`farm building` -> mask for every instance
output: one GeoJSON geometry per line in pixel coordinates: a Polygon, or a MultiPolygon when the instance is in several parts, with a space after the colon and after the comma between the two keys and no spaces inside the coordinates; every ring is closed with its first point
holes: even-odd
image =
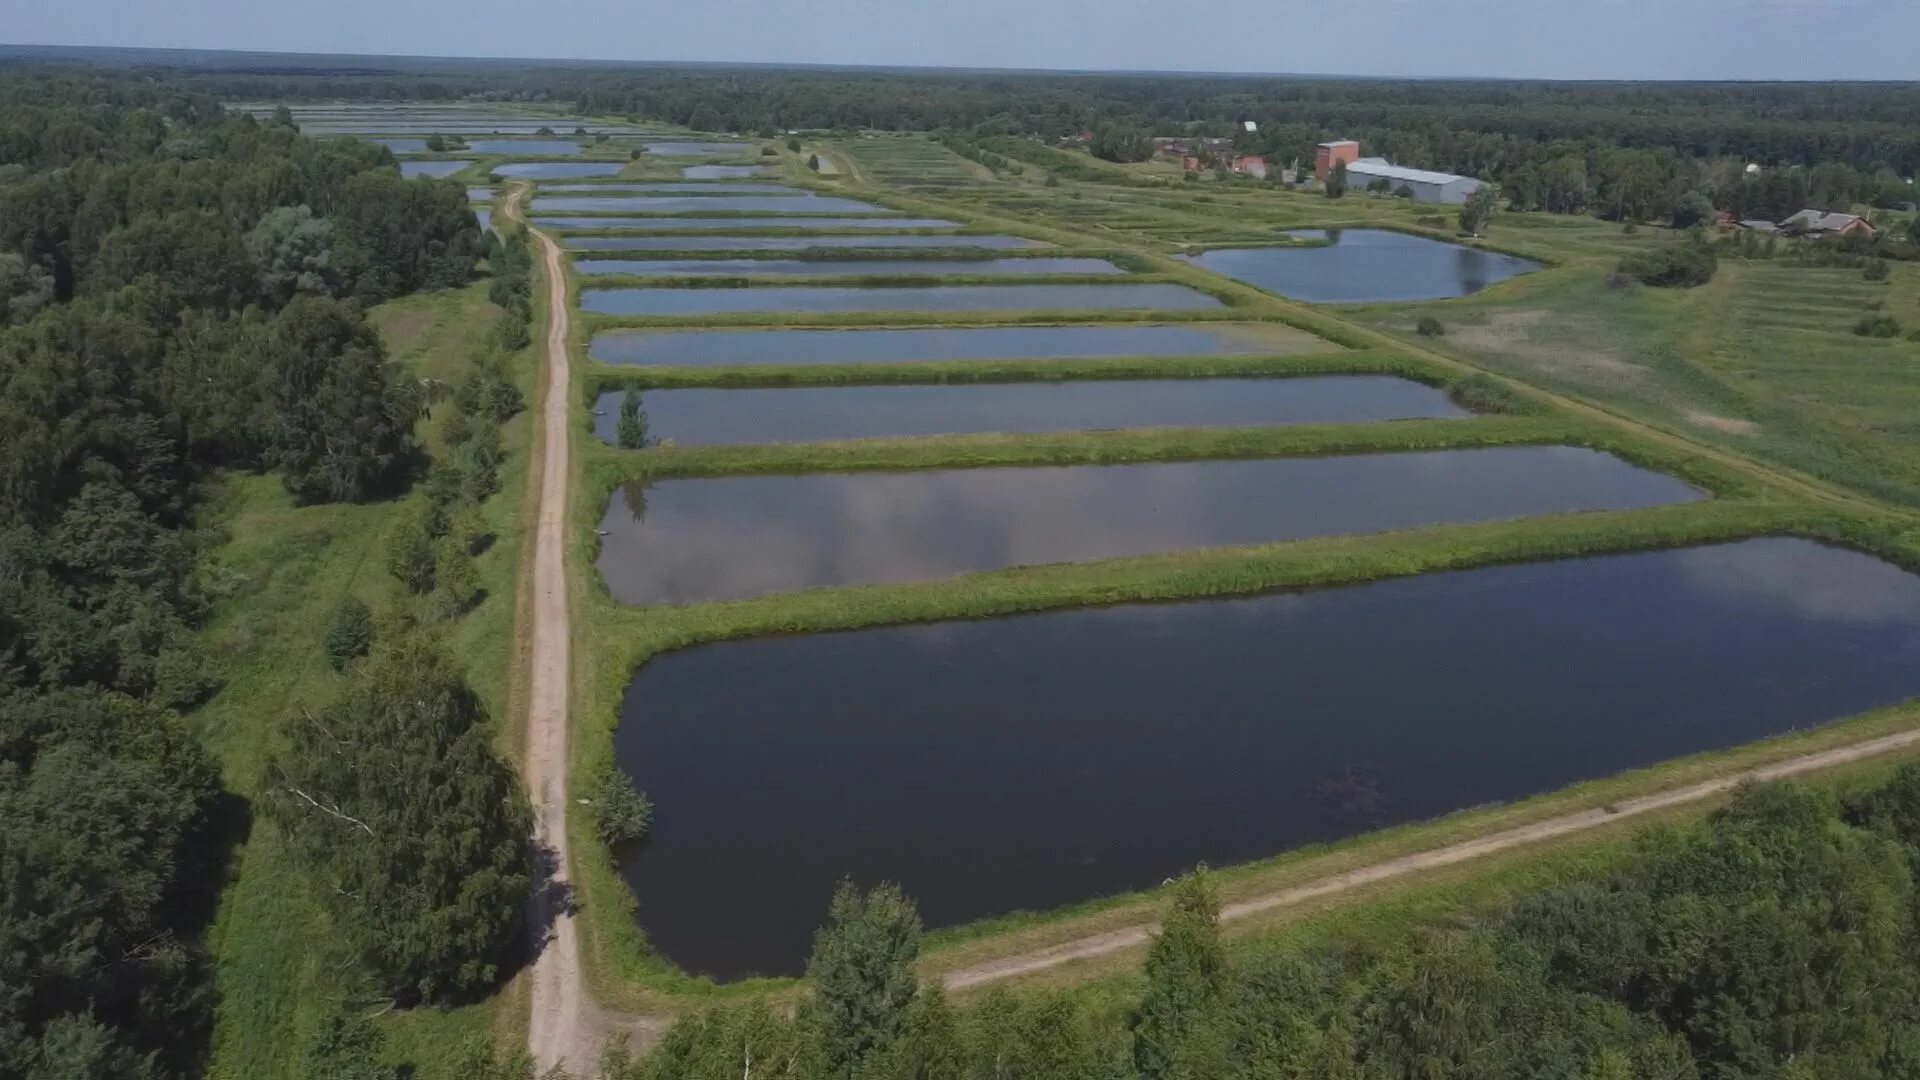
{"type": "Polygon", "coordinates": [[[1395,166],[1380,158],[1358,158],[1347,165],[1348,185],[1363,190],[1378,180],[1387,180],[1392,191],[1398,192],[1404,187],[1415,201],[1449,204],[1464,204],[1472,193],[1480,187],[1480,181],[1457,175],[1395,166]]]}
{"type": "Polygon", "coordinates": [[[1780,223],[1780,230],[1800,235],[1817,236],[1861,236],[1871,238],[1875,233],[1873,226],[1864,219],[1856,215],[1836,212],[1824,212],[1813,209],[1803,209],[1780,223]]]}
{"type": "Polygon", "coordinates": [[[1355,141],[1343,140],[1322,143],[1317,146],[1315,154],[1314,173],[1316,179],[1324,183],[1331,174],[1337,163],[1344,162],[1350,165],[1359,157],[1359,144],[1355,141]]]}
{"type": "Polygon", "coordinates": [[[1267,178],[1269,170],[1269,164],[1266,158],[1258,155],[1239,155],[1232,159],[1229,167],[1232,172],[1261,179],[1267,178]]]}

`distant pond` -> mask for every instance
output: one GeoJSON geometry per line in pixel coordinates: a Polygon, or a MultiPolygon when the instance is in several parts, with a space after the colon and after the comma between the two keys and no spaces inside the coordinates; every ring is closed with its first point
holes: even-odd
{"type": "Polygon", "coordinates": [[[490,172],[504,178],[535,180],[607,176],[617,176],[624,167],[620,162],[533,162],[496,165],[490,172]]]}
{"type": "Polygon", "coordinates": [[[772,364],[899,363],[1012,359],[1069,359],[1130,357],[1282,354],[1300,351],[1299,344],[1274,327],[1218,325],[1070,325],[1064,326],[958,327],[891,329],[608,331],[592,338],[590,357],[603,363],[698,366],[772,364]]]}
{"type": "Polygon", "coordinates": [[[1352,303],[1427,300],[1467,296],[1498,282],[1539,268],[1539,264],[1526,259],[1387,230],[1347,229],[1343,230],[1295,230],[1288,235],[1327,242],[1321,247],[1268,247],[1221,249],[1184,257],[1200,267],[1289,298],[1318,303],[1352,303]]]}
{"type": "Polygon", "coordinates": [[[568,249],[580,251],[802,251],[809,249],[848,248],[930,249],[951,248],[1018,249],[1051,246],[1042,242],[1014,236],[971,234],[881,234],[877,235],[815,236],[568,236],[561,239],[568,249]]]}
{"type": "Polygon", "coordinates": [[[651,839],[622,860],[650,947],[684,969],[728,980],[750,974],[798,974],[837,880],[899,882],[933,928],[1153,886],[1204,861],[1224,866],[1800,729],[1920,694],[1920,578],[1863,555],[1792,539],[1760,539],[1727,545],[1440,573],[1303,593],[1082,610],[718,643],[657,656],[633,676],[614,737],[616,759],[658,807],[651,839]]]}
{"type": "Polygon", "coordinates": [[[772,170],[758,165],[698,165],[682,168],[682,177],[692,180],[705,180],[726,179],[767,175],[772,170]]]}
{"type": "Polygon", "coordinates": [[[1017,566],[1117,557],[1583,510],[1638,508],[1696,500],[1702,493],[1671,477],[1641,469],[1600,451],[1544,446],[1307,458],[1286,458],[1117,465],[855,472],[667,480],[614,493],[602,517],[598,569],[616,599],[640,605],[727,600],[814,587],[912,582],[1017,566]]]}
{"type": "Polygon", "coordinates": [[[410,160],[399,162],[400,175],[404,178],[441,178],[453,175],[473,163],[469,160],[410,160]]]}
{"type": "Polygon", "coordinates": [[[575,261],[575,270],[582,275],[691,276],[883,276],[896,277],[966,275],[1118,275],[1124,271],[1104,259],[1069,257],[1040,257],[966,260],[878,259],[872,260],[800,259],[583,259],[575,261]]]}

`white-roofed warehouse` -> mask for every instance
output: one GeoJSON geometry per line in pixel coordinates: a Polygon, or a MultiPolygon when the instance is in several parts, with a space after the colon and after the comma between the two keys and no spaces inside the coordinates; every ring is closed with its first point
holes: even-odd
{"type": "Polygon", "coordinates": [[[1395,166],[1382,158],[1359,158],[1347,165],[1348,184],[1351,188],[1365,189],[1381,178],[1389,182],[1391,191],[1398,192],[1402,186],[1407,187],[1415,201],[1461,205],[1481,185],[1479,180],[1452,174],[1395,166]]]}

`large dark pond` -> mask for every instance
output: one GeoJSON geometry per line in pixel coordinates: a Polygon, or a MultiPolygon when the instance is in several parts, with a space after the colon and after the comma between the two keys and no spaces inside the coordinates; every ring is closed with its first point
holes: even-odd
{"type": "Polygon", "coordinates": [[[460,171],[473,162],[469,160],[411,160],[399,162],[400,175],[404,178],[440,178],[449,176],[460,171]]]}
{"type": "Polygon", "coordinates": [[[1226,865],[1805,727],[1920,693],[1920,579],[1864,556],[1787,539],[1439,574],[1301,594],[1087,610],[718,644],[662,655],[640,670],[625,694],[615,756],[659,807],[651,841],[623,864],[651,946],[686,969],[719,977],[798,972],[836,881],[899,881],[935,928],[1153,885],[1202,861],[1226,865]]]}
{"type": "Polygon", "coordinates": [[[389,149],[396,154],[409,153],[427,153],[426,140],[423,138],[384,138],[369,140],[389,149]]]}
{"type": "Polygon", "coordinates": [[[960,227],[954,221],[928,218],[887,217],[592,217],[541,216],[533,219],[537,226],[560,229],[647,231],[674,230],[740,230],[774,228],[780,229],[837,231],[853,229],[899,230],[960,227]]]}
{"type": "MultiPolygon", "coordinates": [[[[1468,416],[1442,391],[1409,380],[1375,375],[1260,379],[1183,379],[986,384],[713,390],[651,390],[641,395],[651,438],[689,444],[781,442],[984,432],[1032,432],[1156,426],[1242,426],[1307,423],[1357,423],[1421,417],[1468,416]]],[[[604,441],[614,441],[622,391],[603,393],[596,405],[595,430],[604,441]]]]}
{"type": "Polygon", "coordinates": [[[642,287],[582,290],[579,304],[583,312],[625,315],[664,315],[760,312],[828,313],[863,312],[1104,310],[1188,310],[1219,307],[1219,300],[1183,286],[1163,283],[1118,283],[1110,285],[1039,284],[997,285],[942,285],[863,288],[827,286],[772,286],[745,288],[658,288],[642,287]]]}
{"type": "Polygon", "coordinates": [[[538,196],[533,200],[532,209],[537,212],[579,212],[608,211],[631,214],[724,212],[881,214],[893,212],[887,208],[854,199],[802,194],[798,195],[748,195],[732,196],[696,195],[683,197],[630,195],[597,196],[579,195],[538,196]]]}
{"type": "Polygon", "coordinates": [[[468,187],[466,193],[470,202],[491,202],[495,197],[495,190],[491,187],[468,187]]]}
{"type": "Polygon", "coordinates": [[[1309,302],[1336,303],[1427,300],[1465,296],[1503,280],[1538,268],[1537,262],[1385,230],[1349,229],[1345,230],[1302,230],[1292,235],[1329,241],[1326,247],[1220,249],[1189,257],[1199,266],[1271,292],[1309,302]]]}
{"type": "Polygon", "coordinates": [[[1693,500],[1701,494],[1671,477],[1643,470],[1603,453],[1570,447],[1522,447],[1415,453],[1102,466],[963,469],[671,480],[614,493],[603,516],[598,566],[614,597],[633,604],[683,603],[740,598],[813,587],[921,581],[975,571],[1451,523],[1504,519],[1564,511],[1635,508],[1693,500]]]}
{"type": "Polygon", "coordinates": [[[764,175],[772,171],[765,167],[754,165],[722,165],[708,164],[684,167],[681,171],[683,178],[691,180],[710,180],[731,179],[764,175]]]}
{"type": "Polygon", "coordinates": [[[760,275],[801,276],[859,276],[866,275],[909,276],[1038,274],[1115,275],[1124,271],[1104,259],[1064,257],[965,260],[878,259],[866,260],[789,259],[596,259],[575,261],[576,272],[586,275],[622,274],[648,276],[737,276],[760,275]]]}
{"type": "Polygon", "coordinates": [[[504,178],[536,180],[619,175],[624,166],[617,162],[534,162],[496,165],[490,172],[504,178]]]}
{"type": "Polygon", "coordinates": [[[571,236],[562,238],[565,246],[572,250],[618,251],[795,251],[832,248],[940,249],[945,248],[1020,249],[1051,246],[1041,242],[1019,237],[999,235],[955,234],[884,235],[858,236],[777,236],[571,236]]]}
{"type": "Polygon", "coordinates": [[[1299,344],[1249,326],[1093,325],[852,330],[686,331],[613,331],[594,336],[590,346],[591,359],[614,364],[713,366],[721,365],[931,362],[1033,358],[1052,359],[1119,357],[1277,354],[1297,351],[1299,344]]]}

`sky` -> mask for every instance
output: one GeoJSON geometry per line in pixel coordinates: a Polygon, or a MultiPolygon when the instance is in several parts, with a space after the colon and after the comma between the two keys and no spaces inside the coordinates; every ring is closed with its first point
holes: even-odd
{"type": "Polygon", "coordinates": [[[0,0],[0,41],[15,44],[100,45],[344,53],[678,61],[1590,79],[1920,79],[1920,0],[537,0],[0,0]]]}

